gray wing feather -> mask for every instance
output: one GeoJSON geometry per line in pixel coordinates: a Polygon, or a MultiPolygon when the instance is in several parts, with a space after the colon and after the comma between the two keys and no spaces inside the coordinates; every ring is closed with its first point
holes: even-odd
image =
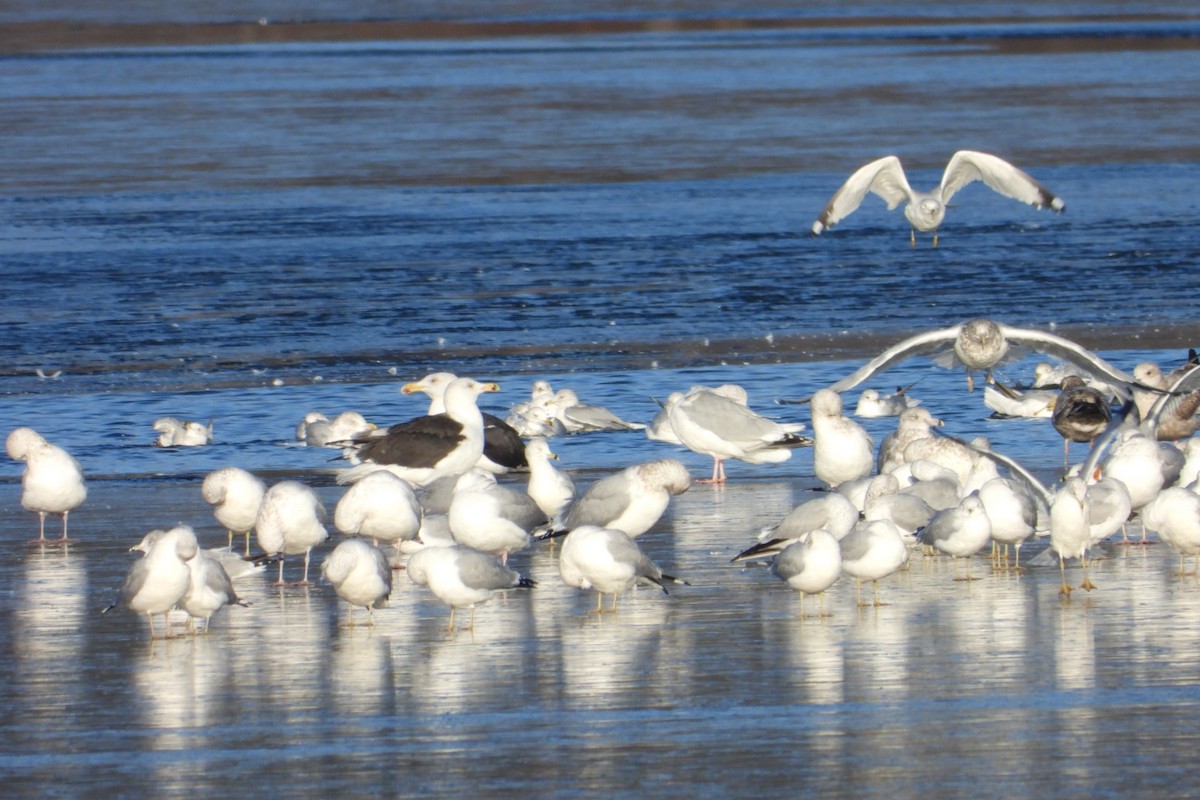
{"type": "Polygon", "coordinates": [[[856,210],[869,192],[881,197],[888,205],[889,210],[896,208],[899,204],[911,199],[913,193],[908,183],[899,159],[895,156],[887,156],[869,163],[855,171],[829,201],[814,224],[812,229],[817,235],[824,229],[830,228],[856,210]]]}
{"type": "Polygon", "coordinates": [[[883,352],[852,374],[827,387],[835,392],[843,392],[864,382],[874,374],[912,356],[925,354],[952,345],[961,330],[961,324],[952,327],[923,333],[904,340],[883,352]]]}
{"type": "Polygon", "coordinates": [[[520,577],[518,573],[502,564],[492,556],[463,547],[456,559],[460,580],[471,589],[481,589],[496,590],[517,587],[520,577]]]}

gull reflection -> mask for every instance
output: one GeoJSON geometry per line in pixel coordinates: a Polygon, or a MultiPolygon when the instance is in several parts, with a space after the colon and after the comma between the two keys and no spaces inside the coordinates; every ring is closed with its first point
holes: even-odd
{"type": "Polygon", "coordinates": [[[652,693],[663,629],[670,610],[661,602],[642,602],[643,597],[632,597],[614,614],[580,616],[576,624],[563,626],[561,642],[562,675],[565,693],[574,700],[590,707],[641,707],[660,702],[662,698],[645,696],[652,693]]]}

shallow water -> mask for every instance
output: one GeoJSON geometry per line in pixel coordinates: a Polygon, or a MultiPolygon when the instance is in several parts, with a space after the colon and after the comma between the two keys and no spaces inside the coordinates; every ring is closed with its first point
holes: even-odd
{"type": "MultiPolygon", "coordinates": [[[[846,798],[956,792],[983,796],[1180,794],[1194,776],[1179,744],[1195,739],[1199,589],[1164,546],[1113,548],[1096,565],[1097,592],[1060,599],[1054,566],[1004,573],[977,559],[974,582],[956,582],[948,562],[920,559],[880,588],[888,606],[858,610],[849,581],[829,592],[830,618],[800,618],[797,597],[767,573],[727,561],[815,486],[809,451],[779,465],[730,464],[728,487],[693,487],[643,541],[655,560],[693,585],[623,598],[615,615],[589,615],[594,598],[563,586],[546,547],[515,557],[540,587],[480,607],[474,632],[443,633],[447,611],[402,576],[373,629],[347,629],[329,586],[278,591],[256,576],[238,588],[253,605],[221,612],[207,637],[150,642],[143,622],[121,609],[102,616],[130,562],[126,549],[151,528],[190,523],[209,547],[224,541],[197,489],[205,472],[228,463],[313,483],[330,509],[338,500],[330,451],[294,446],[291,430],[307,411],[357,409],[381,424],[420,414],[422,401],[397,394],[399,383],[445,367],[502,383],[485,405],[501,414],[542,377],[642,423],[667,393],[698,383],[740,382],[772,417],[807,420],[807,409],[770,402],[809,393],[854,369],[882,343],[977,315],[1076,335],[1124,370],[1145,359],[1174,364],[1196,340],[1197,22],[1190,7],[1158,3],[1135,18],[1069,16],[1124,11],[1116,4],[1052,4],[1026,20],[980,19],[1006,9],[923,4],[918,25],[883,18],[918,9],[861,8],[858,19],[732,27],[710,7],[615,3],[588,8],[598,18],[638,21],[619,33],[582,35],[544,25],[580,22],[579,8],[530,4],[412,6],[411,17],[488,23],[468,37],[328,41],[279,25],[280,43],[179,45],[178,32],[117,31],[138,41],[89,49],[23,47],[0,59],[7,165],[0,182],[0,268],[7,301],[0,313],[0,392],[10,424],[28,424],[77,455],[90,478],[90,499],[70,520],[79,543],[67,550],[26,546],[36,520],[19,506],[18,464],[0,466],[0,640],[3,773],[13,795],[220,796],[238,788],[317,797],[354,793],[715,796],[796,790],[846,798]],[[807,227],[841,180],[865,160],[898,151],[916,185],[933,184],[951,151],[966,145],[1009,155],[1067,200],[1067,214],[1035,213],[976,186],[958,197],[937,247],[909,248],[904,220],[873,199],[834,231],[814,240],[807,227]],[[150,423],[164,414],[215,422],[210,448],[155,450],[150,423]],[[517,19],[515,34],[487,25],[517,19]]],[[[994,422],[960,375],[915,358],[878,377],[877,389],[906,385],[959,436],[983,435],[1049,480],[1061,464],[1061,441],[1046,421],[994,422]]],[[[676,456],[701,477],[708,459],[622,432],[556,439],[554,447],[582,484],[641,459],[676,456]]],[[[128,4],[78,16],[83,22],[192,23],[239,18],[241,7],[128,4]]],[[[294,6],[295,19],[359,20],[394,13],[371,4],[294,6]]],[[[839,9],[758,4],[733,19],[838,15],[839,9]]],[[[57,18],[53,4],[6,9],[8,24],[57,18]]],[[[1001,370],[1011,382],[1029,378],[1033,356],[1001,370]]],[[[866,421],[877,442],[894,422],[866,421]]]]}

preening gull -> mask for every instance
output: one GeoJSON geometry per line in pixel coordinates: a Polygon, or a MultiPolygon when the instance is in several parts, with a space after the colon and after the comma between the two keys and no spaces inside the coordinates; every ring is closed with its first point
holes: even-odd
{"type": "Polygon", "coordinates": [[[813,234],[818,235],[855,211],[870,192],[882,198],[891,211],[904,202],[904,215],[910,223],[910,242],[916,246],[916,231],[934,232],[933,247],[938,245],[937,230],[942,223],[951,198],[959,191],[975,181],[980,181],[998,193],[1040,209],[1046,206],[1059,213],[1065,210],[1064,202],[1024,172],[997,156],[976,151],[960,150],[952,156],[945,169],[940,185],[930,192],[917,192],[910,187],[898,156],[886,156],[869,163],[857,170],[833,196],[812,226],[813,234]]]}
{"type": "Polygon", "coordinates": [[[814,439],[813,448],[814,471],[817,477],[834,489],[842,483],[859,479],[869,474],[874,466],[875,460],[874,444],[867,433],[858,423],[843,415],[843,404],[839,393],[823,388],[813,395],[811,403],[812,422],[814,439]]]}
{"type": "Polygon", "coordinates": [[[800,593],[800,616],[804,617],[803,604],[805,594],[819,594],[821,604],[820,616],[825,616],[824,605],[824,592],[836,582],[841,572],[841,553],[839,541],[826,530],[816,529],[805,534],[798,540],[790,544],[775,557],[770,566],[772,574],[784,581],[794,590],[800,593]]]}
{"type": "Polygon", "coordinates": [[[583,589],[595,589],[598,594],[597,612],[603,611],[603,595],[609,594],[613,596],[611,610],[615,611],[618,594],[628,591],[639,583],[658,586],[666,594],[666,583],[687,584],[683,580],[667,575],[644,554],[633,539],[621,530],[585,524],[571,531],[563,543],[559,560],[560,574],[567,585],[583,589]]]}
{"type": "Polygon", "coordinates": [[[137,613],[145,613],[152,640],[157,638],[152,615],[162,614],[164,619],[164,637],[170,638],[168,613],[179,604],[187,593],[191,582],[191,572],[187,563],[198,555],[199,549],[194,532],[190,527],[180,526],[170,530],[155,539],[144,557],[135,561],[130,568],[120,591],[117,603],[137,613]]]}
{"type": "Polygon", "coordinates": [[[474,629],[475,605],[488,601],[495,593],[521,588],[535,588],[536,583],[503,564],[495,557],[461,545],[444,547],[425,547],[414,553],[407,562],[406,570],[410,579],[415,583],[426,586],[443,602],[452,607],[448,629],[453,632],[455,611],[460,608],[471,608],[471,629],[474,629]]]}
{"type": "Polygon", "coordinates": [[[712,457],[714,461],[712,483],[725,482],[724,459],[733,458],[754,464],[779,463],[790,458],[793,448],[812,444],[812,440],[798,435],[804,428],[803,423],[777,423],[750,410],[745,404],[721,392],[705,387],[694,387],[670,407],[669,417],[672,428],[682,444],[694,452],[712,457]]]}
{"type": "MultiPolygon", "coordinates": [[[[518,431],[506,421],[486,412],[481,412],[484,426],[484,440],[483,453],[477,465],[499,474],[527,466],[524,451],[524,444],[518,431]]],[[[452,373],[440,372],[430,374],[418,381],[405,384],[401,389],[402,394],[425,393],[431,400],[426,414],[430,416],[445,413],[445,395],[448,388],[458,377],[452,373]]]]}
{"type": "Polygon", "coordinates": [[[1022,354],[1016,351],[1026,349],[1042,352],[1073,363],[1088,373],[1109,382],[1126,394],[1135,381],[1133,376],[1114,367],[1077,343],[1056,335],[1036,330],[1011,327],[985,318],[977,318],[948,328],[922,333],[904,340],[888,349],[853,373],[828,387],[837,392],[843,392],[861,384],[877,373],[907,358],[920,355],[929,356],[942,366],[961,366],[966,368],[968,390],[974,390],[973,371],[983,371],[990,377],[992,369],[1007,360],[1022,354]]]}
{"type": "Polygon", "coordinates": [[[481,382],[469,378],[456,378],[447,388],[445,395],[446,413],[419,417],[390,427],[385,434],[356,441],[356,454],[362,463],[345,471],[338,476],[338,483],[350,483],[375,470],[385,468],[416,486],[424,486],[442,477],[461,474],[475,465],[483,454],[484,438],[484,420],[476,402],[482,393],[499,391],[498,384],[481,382]]]}
{"type": "Polygon", "coordinates": [[[398,546],[400,542],[415,539],[421,526],[423,513],[415,491],[406,481],[385,470],[378,470],[355,482],[338,501],[334,511],[334,524],[338,531],[348,536],[360,536],[371,539],[375,546],[382,542],[398,546]]]}
{"type": "Polygon", "coordinates": [[[372,608],[383,608],[392,590],[392,569],[381,550],[363,539],[351,538],[340,542],[321,564],[322,576],[333,586],[336,594],[349,604],[347,626],[354,627],[353,611],[356,606],[366,607],[368,614],[368,625],[374,625],[372,608]]]}
{"type": "Polygon", "coordinates": [[[551,523],[551,530],[538,538],[547,538],[564,533],[585,525],[617,529],[634,538],[648,531],[661,517],[667,508],[671,497],[687,491],[692,481],[683,463],[672,459],[662,459],[631,466],[620,472],[595,481],[581,496],[564,508],[559,518],[551,523]]]}
{"type": "Polygon", "coordinates": [[[206,425],[196,421],[184,421],[171,417],[165,417],[155,420],[152,427],[159,435],[154,444],[158,447],[188,447],[209,445],[212,441],[213,425],[212,420],[206,425]]]}
{"type": "Polygon", "coordinates": [[[61,514],[63,521],[62,535],[58,542],[68,543],[68,514],[82,504],[88,495],[79,462],[63,449],[46,441],[40,434],[28,427],[20,427],[13,430],[6,439],[6,449],[10,458],[26,463],[22,475],[22,507],[39,515],[39,537],[34,541],[45,544],[45,518],[47,514],[61,514]]]}
{"type": "Polygon", "coordinates": [[[266,491],[266,484],[251,473],[238,467],[226,467],[208,473],[202,482],[201,491],[204,500],[213,506],[214,517],[228,531],[228,545],[231,549],[234,535],[241,534],[245,536],[245,553],[249,555],[250,533],[254,526],[266,491]]]}
{"type": "MultiPolygon", "coordinates": [[[[309,565],[312,548],[326,540],[329,535],[325,527],[326,511],[314,490],[300,481],[286,480],[273,485],[265,494],[255,525],[256,538],[259,545],[267,555],[304,555],[304,575],[298,585],[307,586],[309,565]]],[[[284,557],[279,560],[278,585],[283,585],[284,557]]]]}

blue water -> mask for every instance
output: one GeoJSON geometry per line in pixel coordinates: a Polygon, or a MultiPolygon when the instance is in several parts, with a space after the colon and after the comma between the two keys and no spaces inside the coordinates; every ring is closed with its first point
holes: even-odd
{"type": "MultiPolygon", "coordinates": [[[[594,599],[562,585],[548,548],[514,557],[540,588],[481,607],[475,634],[445,635],[446,610],[402,576],[374,631],[344,629],[330,588],[277,591],[254,579],[238,588],[254,605],[221,613],[207,639],[148,643],[142,622],[123,612],[100,616],[129,564],[127,548],[151,528],[187,522],[212,546],[224,540],[196,489],[203,473],[227,463],[312,483],[331,509],[339,497],[331,451],[295,446],[291,431],[307,411],[356,409],[382,425],[422,413],[422,401],[397,394],[402,383],[441,368],[501,382],[486,406],[501,415],[541,377],[643,423],[668,393],[698,383],[742,383],[754,407],[780,419],[807,420],[806,407],[772,405],[837,380],[891,341],[978,315],[1079,337],[1124,370],[1145,359],[1173,365],[1198,339],[1199,24],[1190,5],[1158,3],[1130,17],[1122,3],[1052,3],[1021,19],[984,18],[1010,9],[951,3],[856,8],[758,3],[727,16],[712,4],[512,4],[406,6],[406,19],[519,23],[452,38],[182,44],[170,39],[76,49],[0,51],[5,168],[0,178],[0,396],[9,426],[30,425],[78,456],[90,480],[90,499],[71,519],[80,544],[65,552],[27,547],[35,519],[19,507],[19,464],[0,466],[0,729],[6,787],[26,796],[227,796],[232,790],[297,795],[721,796],[802,791],[853,798],[970,791],[981,796],[1181,794],[1194,778],[1172,742],[1195,739],[1197,589],[1164,546],[1111,551],[1096,564],[1096,593],[1061,601],[1055,567],[955,583],[948,563],[921,559],[881,588],[891,605],[859,613],[849,581],[834,586],[830,620],[797,620],[796,597],[764,571],[730,567],[728,559],[815,486],[807,450],[780,465],[729,464],[730,485],[685,493],[645,543],[652,556],[693,583],[665,597],[639,591],[610,619],[587,616],[594,599]],[[1033,211],[975,185],[955,198],[936,250],[873,198],[819,239],[807,232],[826,200],[857,165],[895,151],[917,187],[934,185],[949,154],[964,146],[1008,156],[1066,200],[1066,214],[1033,211]],[[213,446],[156,450],[150,423],[164,415],[214,422],[213,446]],[[537,26],[584,19],[636,21],[643,29],[584,35],[537,26]],[[726,22],[691,33],[652,20],[726,22]],[[756,29],[733,23],[792,16],[756,29]]],[[[958,436],[983,436],[1049,478],[1061,464],[1061,440],[1046,421],[995,422],[959,374],[915,358],[877,377],[876,389],[905,385],[958,436]]],[[[390,4],[125,4],[119,9],[10,4],[0,21],[151,22],[359,20],[395,16],[390,4]]],[[[556,439],[552,445],[582,484],[641,459],[676,456],[701,477],[709,459],[623,432],[556,439]]],[[[1002,368],[1010,382],[1031,377],[1034,356],[1002,368]]],[[[865,422],[878,442],[894,421],[865,422]]]]}

